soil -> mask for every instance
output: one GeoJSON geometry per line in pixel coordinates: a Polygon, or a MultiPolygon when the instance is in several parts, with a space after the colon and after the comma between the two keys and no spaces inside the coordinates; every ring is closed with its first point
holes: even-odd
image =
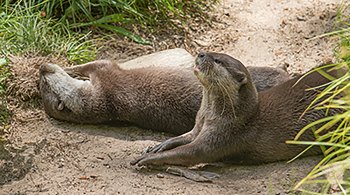
{"type": "MultiPolygon", "coordinates": [[[[7,141],[0,150],[0,194],[151,194],[281,194],[296,193],[290,190],[304,177],[322,157],[313,157],[300,159],[291,163],[281,162],[258,166],[219,166],[201,168],[220,174],[219,178],[213,180],[213,183],[200,183],[159,171],[130,166],[129,162],[139,155],[145,147],[150,146],[171,137],[171,135],[149,131],[130,126],[85,125],[71,124],[57,121],[46,116],[40,105],[32,105],[38,100],[37,85],[37,69],[42,62],[49,61],[64,64],[61,59],[36,57],[29,59],[13,58],[13,76],[10,84],[9,107],[13,114],[12,124],[1,128],[5,133],[7,141]],[[29,69],[22,68],[28,65],[28,60],[32,64],[29,69]]],[[[108,47],[103,48],[98,58],[108,58],[124,61],[144,54],[169,48],[182,47],[194,55],[198,50],[224,52],[238,58],[246,65],[256,65],[275,66],[288,63],[290,72],[295,73],[303,72],[325,61],[332,60],[337,40],[329,37],[313,38],[335,29],[335,21],[338,0],[300,0],[296,1],[278,0],[224,0],[214,9],[212,26],[197,25],[191,29],[185,37],[167,37],[151,46],[144,46],[121,40],[111,40],[108,47]]]]}

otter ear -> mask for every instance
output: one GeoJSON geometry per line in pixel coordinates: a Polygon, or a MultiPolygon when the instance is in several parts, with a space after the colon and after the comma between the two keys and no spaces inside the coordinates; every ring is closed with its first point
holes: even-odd
{"type": "Polygon", "coordinates": [[[236,80],[242,85],[246,84],[248,80],[247,79],[246,73],[245,75],[243,72],[238,72],[236,76],[236,80]]]}

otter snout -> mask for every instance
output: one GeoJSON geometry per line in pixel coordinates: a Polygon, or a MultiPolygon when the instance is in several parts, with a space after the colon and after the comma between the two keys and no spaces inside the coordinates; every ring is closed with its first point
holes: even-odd
{"type": "Polygon", "coordinates": [[[205,63],[207,58],[207,54],[203,52],[200,52],[197,56],[197,57],[195,61],[194,69],[195,73],[202,72],[204,69],[205,63]]]}
{"type": "Polygon", "coordinates": [[[61,69],[58,65],[49,63],[47,64],[45,64],[41,65],[40,70],[40,74],[42,75],[55,73],[60,71],[61,69]]]}

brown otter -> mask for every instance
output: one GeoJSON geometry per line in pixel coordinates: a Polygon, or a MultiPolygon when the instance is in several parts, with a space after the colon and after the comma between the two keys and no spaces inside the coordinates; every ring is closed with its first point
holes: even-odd
{"type": "MultiPolygon", "coordinates": [[[[173,133],[178,135],[190,131],[194,125],[196,114],[199,108],[202,95],[202,89],[198,81],[190,70],[181,68],[168,67],[153,67],[125,70],[121,69],[115,62],[104,60],[100,60],[69,68],[65,71],[57,65],[52,64],[42,65],[40,73],[40,90],[45,110],[52,117],[62,120],[79,123],[102,123],[120,121],[129,122],[144,128],[173,133]],[[87,80],[80,80],[73,78],[66,73],[68,72],[90,78],[87,80]]],[[[281,68],[259,67],[251,67],[252,72],[254,72],[253,76],[257,81],[256,85],[261,90],[265,89],[289,79],[288,73],[281,68]]]]}
{"type": "MultiPolygon", "coordinates": [[[[249,164],[257,164],[290,159],[301,152],[306,146],[285,144],[285,141],[293,139],[300,129],[309,123],[327,115],[327,110],[310,110],[301,115],[320,91],[309,89],[330,82],[326,78],[316,71],[298,77],[258,94],[250,75],[242,63],[228,55],[216,53],[200,53],[196,60],[195,73],[203,86],[203,96],[201,106],[196,118],[196,123],[193,129],[189,132],[166,141],[153,148],[150,153],[145,154],[130,163],[134,165],[157,165],[168,164],[188,166],[200,163],[205,163],[226,160],[249,164]]],[[[302,140],[314,140],[312,131],[307,131],[303,135],[302,140]]],[[[316,147],[308,151],[308,155],[321,153],[316,147]]],[[[337,70],[328,73],[336,77],[337,70]]],[[[335,114],[336,110],[328,110],[328,114],[335,114]]]]}

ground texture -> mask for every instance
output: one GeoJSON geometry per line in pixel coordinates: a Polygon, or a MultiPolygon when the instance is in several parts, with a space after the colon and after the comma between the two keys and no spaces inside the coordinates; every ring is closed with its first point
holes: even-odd
{"type": "MultiPolygon", "coordinates": [[[[288,194],[296,183],[307,174],[320,158],[316,157],[301,159],[289,164],[282,162],[259,166],[243,166],[213,167],[208,169],[222,175],[212,183],[198,183],[159,171],[151,171],[130,166],[129,162],[139,155],[144,148],[164,140],[172,136],[127,126],[121,127],[81,125],[60,122],[46,116],[40,105],[32,105],[39,96],[37,89],[37,71],[40,64],[49,61],[65,65],[64,61],[57,58],[27,57],[25,58],[12,58],[13,77],[9,92],[9,107],[13,114],[12,124],[2,128],[8,140],[4,147],[0,147],[0,194],[120,194],[205,194],[288,194]]],[[[194,55],[198,50],[224,52],[241,60],[245,65],[266,66],[275,66],[288,63],[291,73],[303,72],[316,65],[333,58],[333,50],[337,41],[327,37],[311,39],[316,36],[333,30],[338,0],[300,0],[296,1],[278,0],[223,0],[214,13],[212,26],[196,25],[184,36],[166,37],[152,46],[141,46],[125,41],[113,40],[99,53],[99,58],[108,58],[123,61],[152,52],[175,47],[183,47],[194,55]]]]}

